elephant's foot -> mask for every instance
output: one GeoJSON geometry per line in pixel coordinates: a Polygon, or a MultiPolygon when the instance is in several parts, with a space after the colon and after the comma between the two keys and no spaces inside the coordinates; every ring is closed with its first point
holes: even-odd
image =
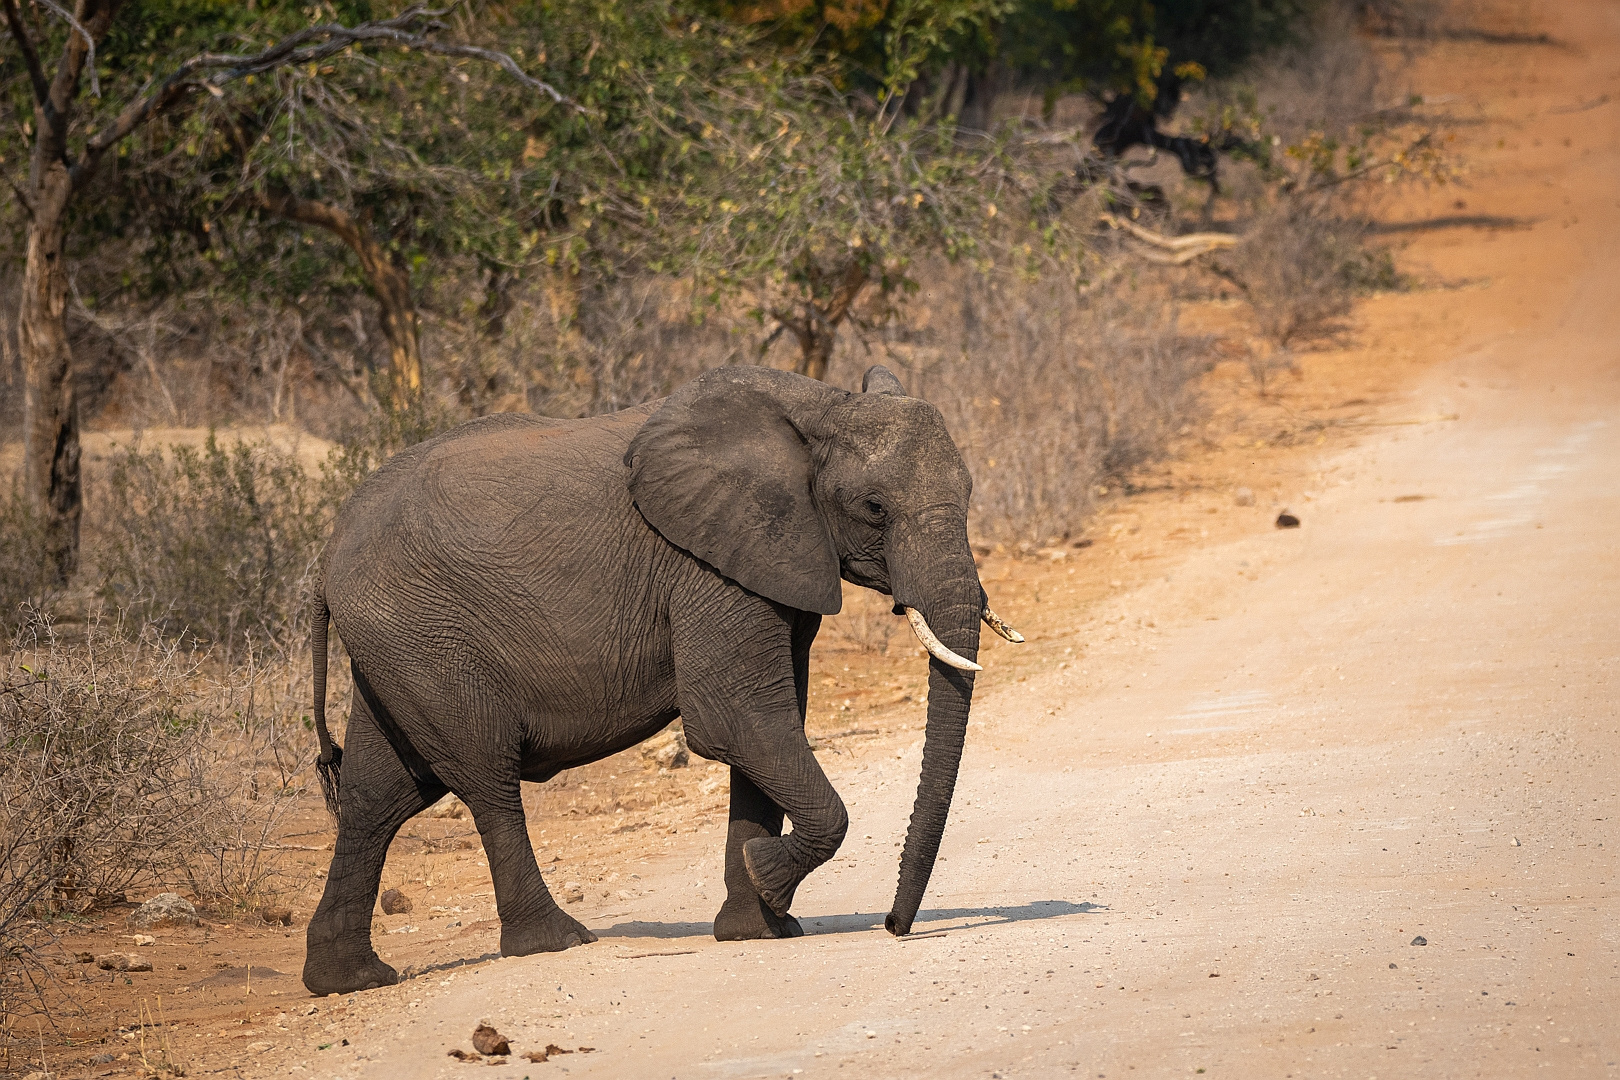
{"type": "Polygon", "coordinates": [[[596,935],[583,925],[559,909],[553,911],[537,920],[520,924],[503,923],[501,937],[501,952],[503,956],[521,956],[544,952],[556,952],[597,941],[596,935]]]}
{"type": "Polygon", "coordinates": [[[393,985],[399,981],[398,972],[373,953],[349,961],[312,947],[308,952],[302,978],[304,984],[311,994],[321,996],[336,993],[347,993],[393,985]]]}
{"type": "Polygon", "coordinates": [[[767,907],[779,918],[786,918],[798,885],[805,875],[796,865],[789,852],[786,840],[782,837],[766,836],[749,839],[743,846],[743,860],[750,881],[767,907]]]}
{"type": "Polygon", "coordinates": [[[714,935],[717,941],[733,941],[803,937],[804,931],[798,920],[790,915],[776,916],[758,896],[745,895],[738,897],[729,896],[714,921],[714,935]]]}

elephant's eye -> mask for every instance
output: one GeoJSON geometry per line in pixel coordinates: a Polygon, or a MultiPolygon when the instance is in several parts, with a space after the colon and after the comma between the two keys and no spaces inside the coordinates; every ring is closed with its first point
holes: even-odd
{"type": "Polygon", "coordinates": [[[867,512],[874,518],[882,518],[885,514],[885,510],[883,506],[875,500],[868,499],[864,501],[864,506],[867,512]]]}

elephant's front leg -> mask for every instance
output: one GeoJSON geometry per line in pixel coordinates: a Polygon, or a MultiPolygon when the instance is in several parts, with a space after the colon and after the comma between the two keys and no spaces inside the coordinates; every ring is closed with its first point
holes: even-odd
{"type": "MultiPolygon", "coordinates": [[[[750,839],[781,836],[784,813],[739,767],[730,768],[730,818],[725,859],[726,901],[713,922],[716,940],[752,940],[803,936],[803,928],[791,915],[777,916],[760,897],[749,877],[742,849],[750,839]]],[[[791,628],[790,644],[792,667],[801,732],[807,713],[809,651],[821,623],[821,615],[799,611],[791,628]]]]}
{"type": "Polygon", "coordinates": [[[734,766],[730,770],[730,813],[725,860],[726,901],[714,920],[714,937],[721,941],[785,938],[803,936],[802,926],[791,915],[777,916],[761,898],[748,875],[743,854],[744,844],[757,837],[778,837],[782,834],[784,812],[740,769],[734,766]]]}
{"type": "Polygon", "coordinates": [[[800,679],[804,666],[794,649],[802,614],[719,581],[689,606],[673,605],[672,612],[680,703],[688,743],[696,753],[733,766],[733,814],[727,862],[728,900],[724,923],[717,919],[716,935],[737,929],[778,930],[740,934],[749,937],[783,936],[793,895],[805,876],[834,856],[849,826],[846,810],[805,740],[800,679]],[[749,910],[750,891],[776,920],[775,924],[749,910]],[[781,813],[793,823],[791,834],[780,834],[781,813]],[[738,874],[734,854],[740,849],[742,865],[738,874]]]}

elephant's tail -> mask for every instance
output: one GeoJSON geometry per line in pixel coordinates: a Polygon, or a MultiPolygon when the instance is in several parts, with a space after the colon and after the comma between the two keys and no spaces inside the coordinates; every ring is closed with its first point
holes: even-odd
{"type": "Polygon", "coordinates": [[[339,780],[343,749],[333,741],[327,726],[325,708],[328,655],[328,629],[330,614],[324,595],[324,581],[318,581],[311,604],[312,628],[311,639],[313,670],[313,720],[319,743],[319,756],[316,763],[316,769],[325,804],[330,814],[336,819],[339,811],[339,780]]]}

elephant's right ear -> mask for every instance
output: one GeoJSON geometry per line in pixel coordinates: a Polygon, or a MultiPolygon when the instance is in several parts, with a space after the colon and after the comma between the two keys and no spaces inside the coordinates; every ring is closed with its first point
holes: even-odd
{"type": "Polygon", "coordinates": [[[704,561],[749,590],[795,609],[835,615],[841,608],[840,565],[832,537],[814,502],[812,446],[794,418],[818,418],[835,400],[848,395],[813,379],[767,368],[731,367],[714,370],[676,391],[645,422],[625,453],[630,493],[643,517],[668,541],[704,561]]]}
{"type": "Polygon", "coordinates": [[[906,396],[904,388],[896,376],[884,365],[873,365],[865,372],[862,382],[862,393],[906,396]]]}

